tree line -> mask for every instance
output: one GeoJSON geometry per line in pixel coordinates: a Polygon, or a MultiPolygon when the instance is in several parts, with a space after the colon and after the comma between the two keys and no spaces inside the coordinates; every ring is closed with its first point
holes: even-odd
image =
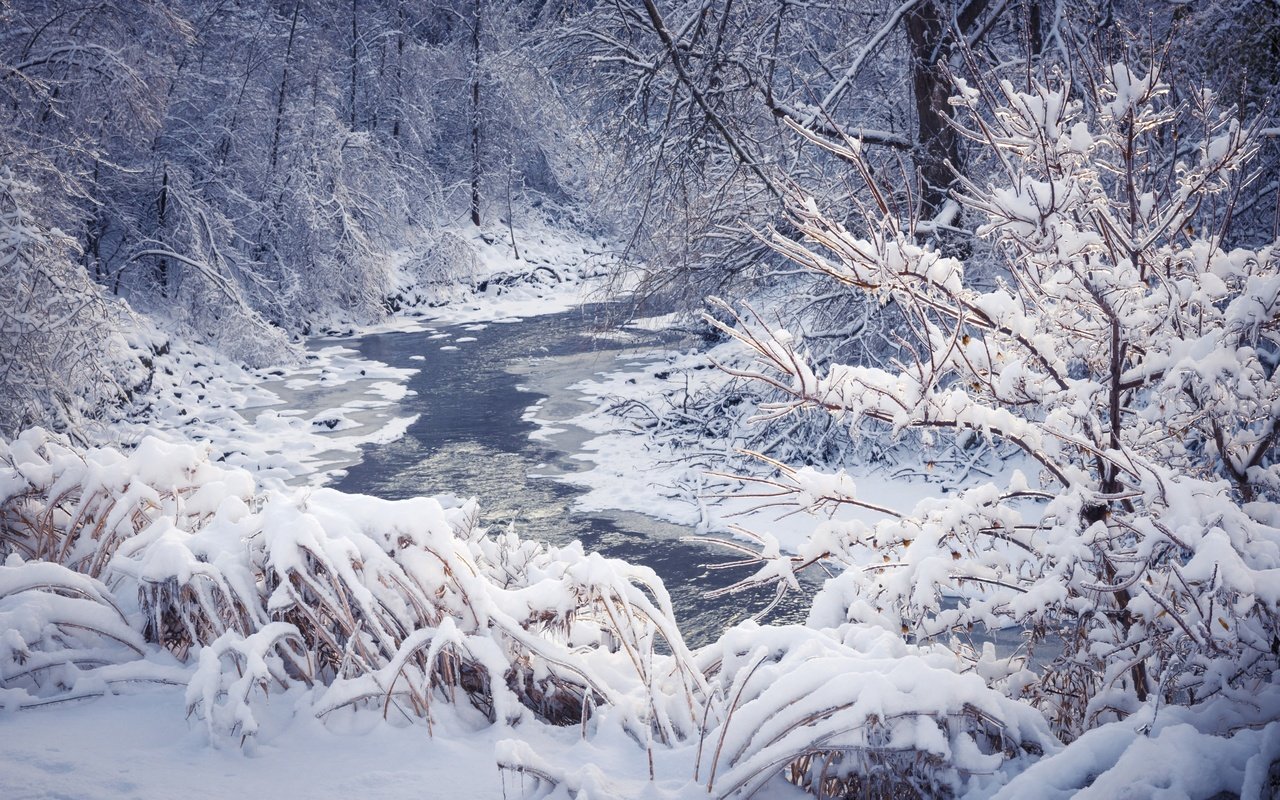
{"type": "MultiPolygon", "coordinates": [[[[772,228],[798,236],[785,207],[796,186],[828,207],[883,202],[916,218],[916,235],[960,256],[983,246],[953,193],[959,175],[981,181],[993,166],[953,125],[954,79],[997,71],[1023,79],[1058,70],[1083,97],[1091,63],[1159,58],[1176,87],[1213,86],[1245,115],[1264,113],[1276,90],[1280,32],[1274,0],[1250,0],[1209,8],[1141,1],[921,0],[826,4],[781,0],[522,0],[500,3],[489,0],[291,0],[235,3],[217,0],[148,3],[18,0],[0,10],[0,157],[10,176],[0,201],[28,221],[26,245],[8,244],[10,309],[43,307],[43,312],[8,312],[2,332],[29,345],[3,368],[9,403],[5,425],[67,417],[49,397],[58,383],[103,389],[99,404],[119,403],[119,347],[89,347],[82,378],[56,374],[62,338],[78,341],[106,321],[116,296],[141,313],[156,312],[242,361],[261,365],[285,357],[291,340],[337,318],[368,320],[383,312],[396,250],[427,250],[440,231],[456,224],[508,224],[523,207],[567,224],[614,230],[643,276],[643,293],[669,304],[699,308],[705,295],[738,289],[794,296],[814,346],[846,360],[884,357],[893,313],[869,313],[859,299],[797,273],[757,235],[772,228]],[[878,200],[868,195],[854,167],[822,145],[856,139],[876,180],[891,189],[878,200]],[[41,287],[46,276],[60,286],[97,287],[96,313],[67,314],[67,303],[41,287]]],[[[1265,217],[1276,205],[1274,169],[1240,213],[1265,217]]],[[[1275,164],[1273,145],[1261,162],[1275,164]]]]}

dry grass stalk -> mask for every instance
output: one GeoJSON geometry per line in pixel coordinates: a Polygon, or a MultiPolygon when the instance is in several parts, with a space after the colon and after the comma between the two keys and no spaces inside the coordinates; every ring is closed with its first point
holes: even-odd
{"type": "MultiPolygon", "coordinates": [[[[0,448],[0,555],[15,553],[28,565],[50,565],[102,587],[82,603],[123,603],[141,622],[130,645],[138,657],[148,645],[163,647],[184,661],[201,652],[191,710],[224,735],[251,739],[243,724],[270,685],[317,684],[329,688],[313,698],[315,713],[324,716],[339,708],[368,707],[430,722],[433,699],[454,703],[464,698],[490,720],[515,720],[527,714],[556,725],[583,724],[594,707],[624,704],[628,729],[637,741],[674,741],[689,734],[707,686],[676,629],[666,591],[653,573],[571,548],[551,549],[506,534],[493,538],[477,527],[474,504],[446,509],[431,500],[389,502],[323,490],[308,494],[260,489],[245,472],[213,465],[198,448],[146,440],[131,455],[105,449],[83,454],[43,432],[30,432],[0,448]],[[634,671],[634,685],[620,687],[594,673],[588,654],[617,652],[634,671]],[[659,639],[674,656],[657,656],[659,639]]],[[[62,648],[63,664],[86,663],[74,648],[62,648]]]]}

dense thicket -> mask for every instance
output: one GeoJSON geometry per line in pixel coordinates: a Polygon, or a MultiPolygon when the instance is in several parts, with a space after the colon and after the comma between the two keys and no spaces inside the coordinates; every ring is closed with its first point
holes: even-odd
{"type": "Polygon", "coordinates": [[[73,3],[27,0],[0,7],[0,161],[6,169],[0,241],[4,260],[21,265],[4,276],[12,308],[40,306],[39,324],[59,331],[3,356],[4,428],[40,421],[64,426],[99,407],[58,400],[77,380],[56,381],[52,367],[74,354],[104,386],[120,380],[119,362],[140,358],[90,334],[119,317],[117,297],[252,365],[283,359],[290,339],[338,317],[366,321],[382,312],[395,251],[409,246],[426,250],[442,228],[464,218],[458,208],[476,198],[475,220],[509,215],[532,195],[565,207],[574,184],[567,113],[519,44],[547,19],[519,3],[299,0],[241,3],[202,1],[73,3]],[[562,139],[565,157],[547,145],[562,139]]]}
{"type": "MultiPolygon", "coordinates": [[[[698,306],[705,294],[781,281],[792,298],[798,280],[751,232],[774,226],[788,233],[785,196],[796,185],[828,206],[853,205],[873,202],[849,164],[815,144],[855,137],[865,149],[866,163],[885,187],[883,199],[899,216],[910,211],[921,239],[962,257],[981,244],[971,236],[976,221],[949,197],[958,173],[981,177],[992,165],[953,126],[952,79],[999,73],[1026,81],[1035,75],[1063,72],[1084,97],[1094,66],[1125,60],[1157,61],[1182,93],[1213,87],[1246,118],[1273,112],[1267,105],[1280,78],[1275,59],[1280,42],[1280,8],[1268,0],[1197,9],[1185,5],[1111,0],[1056,5],[1035,0],[903,0],[850,4],[779,3],[772,0],[650,0],[599,3],[566,18],[544,46],[598,129],[622,154],[626,191],[608,196],[646,266],[647,290],[679,304],[698,306]]],[[[815,289],[812,339],[858,337],[830,336],[832,317],[850,314],[849,300],[815,289]]],[[[1274,187],[1260,187],[1259,204],[1274,196],[1274,187]]],[[[1275,154],[1262,158],[1262,168],[1274,167],[1275,154]]]]}
{"type": "MultiPolygon", "coordinates": [[[[950,191],[958,171],[979,177],[990,167],[950,125],[951,77],[998,69],[1009,75],[1059,69],[1080,82],[1087,62],[1105,62],[1143,40],[1149,57],[1162,59],[1179,86],[1212,85],[1247,114],[1265,113],[1277,83],[1280,14],[1271,0],[1244,3],[1241,12],[1107,0],[1064,6],[1030,0],[900,0],[860,4],[818,4],[748,0],[672,0],[625,3],[347,0],[104,2],[81,5],[51,0],[20,0],[0,9],[0,158],[24,192],[7,193],[33,227],[61,242],[58,256],[36,259],[60,285],[88,279],[141,312],[157,311],[244,362],[263,363],[282,358],[290,338],[337,316],[366,320],[382,311],[394,251],[412,244],[425,251],[442,227],[466,220],[502,224],[527,205],[569,224],[608,223],[624,234],[644,267],[646,292],[691,308],[731,287],[782,296],[820,357],[861,362],[885,357],[898,319],[785,266],[752,232],[774,227],[790,231],[784,198],[797,184],[831,208],[873,202],[844,161],[814,143],[856,136],[894,209],[911,209],[919,237],[960,256],[982,246],[950,191]]],[[[3,374],[40,374],[60,358],[46,346],[26,349],[3,374]]],[[[1275,216],[1273,177],[1238,211],[1257,220],[1275,216]]],[[[44,399],[5,416],[65,424],[46,386],[44,399]]],[[[119,354],[91,346],[87,355],[100,375],[120,377],[119,354]]],[[[59,314],[74,340],[105,317],[59,314]]],[[[127,397],[128,385],[105,393],[127,397]]]]}

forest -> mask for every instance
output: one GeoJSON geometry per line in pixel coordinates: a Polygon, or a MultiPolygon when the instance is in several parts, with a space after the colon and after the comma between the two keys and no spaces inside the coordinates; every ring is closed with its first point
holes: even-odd
{"type": "MultiPolygon", "coordinates": [[[[440,797],[1261,798],[1280,796],[1280,10],[1278,0],[867,0],[0,0],[0,737],[68,731],[60,784],[11,752],[6,797],[173,797],[191,752],[227,752],[298,782],[273,791],[308,797],[309,747],[378,775],[430,769],[440,797]],[[657,570],[575,541],[545,541],[486,515],[480,489],[432,478],[409,496],[374,496],[337,486],[345,471],[443,421],[410,414],[408,400],[447,383],[407,383],[468,360],[466,345],[513,321],[583,305],[601,341],[656,330],[643,370],[623,360],[568,388],[596,409],[574,424],[599,436],[566,456],[592,462],[579,503],[646,514],[680,524],[730,579],[689,588],[711,605],[751,613],[695,642],[681,591],[657,570]],[[156,751],[148,780],[125,791],[105,784],[90,721],[117,708],[143,726],[172,718],[192,751],[156,751]],[[435,342],[406,365],[379,362],[365,344],[414,331],[435,342]]],[[[538,403],[516,417],[555,436],[538,403]]],[[[223,791],[265,791],[265,778],[240,777],[223,791]]],[[[421,796],[388,782],[377,797],[421,796]]]]}

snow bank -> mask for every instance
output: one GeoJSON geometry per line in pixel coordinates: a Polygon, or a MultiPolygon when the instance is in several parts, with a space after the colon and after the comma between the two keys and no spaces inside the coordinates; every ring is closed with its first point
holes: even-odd
{"type": "Polygon", "coordinates": [[[479,229],[471,227],[443,231],[433,243],[420,252],[403,254],[388,306],[400,313],[381,329],[420,329],[421,321],[446,324],[504,321],[567,310],[588,300],[621,272],[620,261],[610,243],[589,235],[557,228],[535,217],[513,229],[479,229]]]}

